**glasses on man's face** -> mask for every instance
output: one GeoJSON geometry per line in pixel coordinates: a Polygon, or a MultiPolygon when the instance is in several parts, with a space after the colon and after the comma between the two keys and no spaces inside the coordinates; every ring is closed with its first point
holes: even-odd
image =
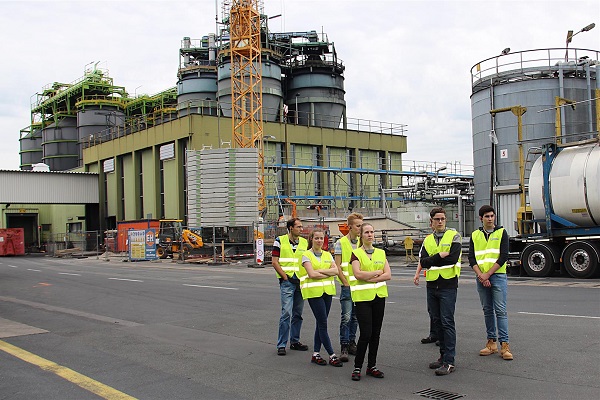
{"type": "Polygon", "coordinates": [[[440,218],[432,218],[434,221],[439,222],[445,221],[447,219],[444,217],[440,218]]]}

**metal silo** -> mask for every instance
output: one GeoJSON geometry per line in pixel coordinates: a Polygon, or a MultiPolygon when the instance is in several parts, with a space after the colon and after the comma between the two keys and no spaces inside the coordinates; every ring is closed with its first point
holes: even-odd
{"type": "Polygon", "coordinates": [[[46,164],[54,171],[63,171],[78,167],[79,152],[79,148],[77,128],[77,122],[75,117],[65,117],[58,121],[58,124],[54,123],[50,124],[42,130],[42,143],[43,155],[42,162],[46,164]]]}
{"type": "Polygon", "coordinates": [[[78,150],[79,164],[82,164],[82,144],[88,142],[101,141],[101,137],[110,135],[111,127],[120,126],[124,125],[125,119],[125,115],[121,107],[114,105],[115,101],[89,100],[87,105],[78,102],[77,123],[78,139],[79,143],[78,150]]]}
{"type": "Polygon", "coordinates": [[[36,125],[32,125],[30,129],[21,132],[20,143],[20,170],[31,170],[33,164],[42,163],[42,133],[41,124],[36,125]]]}
{"type": "Polygon", "coordinates": [[[334,128],[339,127],[346,105],[345,100],[344,79],[343,75],[344,67],[341,61],[334,54],[310,54],[297,57],[289,62],[289,73],[287,81],[286,102],[290,109],[297,110],[297,124],[334,128]]]}
{"type": "Polygon", "coordinates": [[[561,141],[568,142],[591,138],[597,134],[594,97],[598,83],[597,79],[599,51],[583,49],[571,49],[569,54],[576,57],[565,59],[565,48],[552,48],[503,54],[477,63],[471,68],[472,84],[471,106],[472,113],[475,201],[475,211],[482,205],[492,203],[496,206],[500,224],[506,227],[510,234],[517,234],[514,225],[517,210],[521,204],[519,185],[522,181],[527,185],[532,164],[539,155],[539,148],[545,143],[558,141],[554,136],[561,136],[561,141]],[[518,137],[519,132],[518,114],[521,114],[521,141],[518,137]]]}
{"type": "Polygon", "coordinates": [[[177,103],[178,115],[181,117],[193,113],[208,115],[217,115],[217,109],[216,101],[217,83],[216,50],[215,35],[211,34],[202,38],[201,40],[192,40],[188,37],[183,38],[180,53],[180,67],[178,73],[177,94],[177,103]]]}
{"type": "MultiPolygon", "coordinates": [[[[262,56],[261,64],[262,78],[262,97],[263,121],[268,122],[272,122],[278,120],[280,110],[283,100],[283,94],[281,78],[281,67],[278,60],[270,58],[266,52],[262,56]]],[[[222,53],[219,63],[218,70],[218,101],[224,117],[231,117],[231,60],[230,53],[227,51],[222,53]]]]}

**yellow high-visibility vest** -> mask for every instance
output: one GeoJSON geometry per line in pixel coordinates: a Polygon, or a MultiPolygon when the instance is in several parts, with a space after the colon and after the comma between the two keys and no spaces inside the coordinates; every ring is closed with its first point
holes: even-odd
{"type": "MultiPolygon", "coordinates": [[[[334,276],[321,279],[314,279],[309,277],[304,266],[301,266],[299,275],[300,283],[300,287],[303,299],[314,298],[320,297],[325,293],[331,295],[336,295],[336,290],[334,276]]],[[[329,269],[334,260],[330,252],[323,251],[320,261],[310,249],[304,252],[303,256],[308,257],[314,270],[317,271],[321,269],[329,269]]]]}
{"type": "MultiPolygon", "coordinates": [[[[301,261],[303,253],[307,250],[308,246],[307,240],[299,236],[299,242],[295,251],[293,250],[287,234],[285,235],[279,236],[280,244],[281,244],[280,251],[279,264],[288,277],[292,277],[294,274],[298,274],[300,269],[301,261]]],[[[277,278],[281,277],[277,272],[277,278]]]]}
{"type": "MultiPolygon", "coordinates": [[[[340,239],[340,243],[342,251],[341,258],[341,262],[340,267],[349,284],[351,284],[350,279],[354,280],[356,279],[351,273],[352,268],[350,264],[351,255],[354,249],[350,240],[345,236],[340,239]]],[[[340,283],[342,282],[337,278],[340,283]]]]}
{"type": "MultiPolygon", "coordinates": [[[[429,256],[432,256],[441,252],[449,252],[454,238],[459,233],[452,229],[447,229],[439,243],[437,243],[433,234],[429,234],[424,240],[423,244],[429,256]]],[[[444,279],[449,279],[460,276],[462,249],[458,259],[458,260],[455,264],[451,264],[440,266],[433,266],[428,268],[426,274],[426,281],[436,281],[440,276],[444,279]]]]}
{"type": "MultiPolygon", "coordinates": [[[[486,273],[491,269],[498,259],[500,255],[500,248],[502,236],[503,236],[504,228],[500,228],[490,234],[486,241],[485,233],[479,229],[473,232],[471,236],[474,245],[475,257],[480,270],[482,273],[486,273]]],[[[506,262],[495,272],[500,273],[506,273],[506,262]]]]}
{"type": "MultiPolygon", "coordinates": [[[[381,298],[388,297],[388,292],[386,282],[367,282],[354,277],[352,268],[350,266],[349,270],[352,278],[355,278],[349,282],[351,282],[351,296],[353,302],[369,301],[373,300],[377,296],[381,298]]],[[[386,259],[386,255],[384,250],[376,248],[370,258],[362,248],[352,250],[360,262],[360,267],[361,271],[371,271],[384,270],[386,259]]]]}

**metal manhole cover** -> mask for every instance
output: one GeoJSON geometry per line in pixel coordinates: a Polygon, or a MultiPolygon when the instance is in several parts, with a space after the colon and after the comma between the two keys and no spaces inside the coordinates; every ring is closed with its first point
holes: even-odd
{"type": "Polygon", "coordinates": [[[427,398],[437,400],[452,400],[462,398],[466,396],[459,394],[446,391],[428,388],[414,393],[415,394],[427,398]]]}

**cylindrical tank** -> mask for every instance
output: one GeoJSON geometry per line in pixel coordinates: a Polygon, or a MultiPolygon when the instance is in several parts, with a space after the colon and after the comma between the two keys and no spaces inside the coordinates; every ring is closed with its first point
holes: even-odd
{"type": "MultiPolygon", "coordinates": [[[[263,121],[268,122],[278,121],[280,108],[283,98],[283,93],[281,79],[281,66],[275,61],[264,56],[261,62],[262,80],[262,97],[263,121]]],[[[224,57],[219,64],[218,69],[218,92],[217,92],[219,103],[222,113],[226,117],[231,117],[231,61],[229,57],[224,57]]]]}
{"type": "Polygon", "coordinates": [[[43,155],[42,159],[45,164],[49,165],[52,171],[63,171],[78,167],[79,152],[79,148],[77,128],[77,121],[75,117],[65,117],[58,122],[58,124],[53,123],[49,125],[42,130],[42,143],[43,155]]]}
{"type": "MultiPolygon", "coordinates": [[[[555,141],[556,129],[556,102],[558,97],[574,101],[589,101],[596,79],[596,69],[587,65],[598,61],[599,52],[581,49],[570,49],[577,58],[565,62],[565,48],[535,50],[511,53],[491,58],[475,64],[471,70],[472,80],[472,93],[471,98],[474,166],[475,211],[481,206],[490,203],[490,188],[506,193],[513,191],[518,192],[520,177],[518,131],[517,116],[509,110],[491,115],[490,110],[507,109],[517,106],[526,107],[527,111],[522,117],[522,144],[524,161],[525,181],[527,183],[528,173],[535,158],[533,154],[544,144],[555,141]],[[491,181],[493,158],[494,164],[495,183],[491,181]],[[496,138],[493,157],[491,136],[496,138]]],[[[560,128],[563,143],[589,139],[595,135],[595,115],[589,107],[577,105],[574,109],[570,107],[562,107],[560,128]]],[[[503,224],[512,226],[514,216],[510,216],[503,224]]]]}
{"type": "Polygon", "coordinates": [[[182,41],[182,46],[180,50],[181,60],[181,64],[178,72],[177,95],[177,104],[178,116],[182,117],[192,113],[196,114],[211,115],[217,115],[217,109],[216,103],[217,93],[217,73],[215,57],[216,48],[215,35],[211,34],[200,40],[192,40],[188,37],[184,37],[182,41]]]}
{"type": "Polygon", "coordinates": [[[125,121],[125,114],[120,108],[114,105],[106,105],[96,102],[97,104],[89,105],[80,107],[77,113],[77,127],[79,146],[78,152],[80,165],[82,162],[82,147],[81,143],[87,142],[100,141],[100,137],[104,135],[109,135],[110,127],[119,126],[123,126],[125,121]]]}
{"type": "Polygon", "coordinates": [[[33,165],[34,164],[42,162],[42,157],[43,153],[42,148],[42,130],[39,128],[35,128],[29,133],[20,138],[20,156],[21,160],[20,165],[20,170],[31,170],[33,165]]]}
{"type": "MultiPolygon", "coordinates": [[[[549,176],[549,188],[552,211],[557,215],[581,227],[599,226],[600,220],[600,143],[563,148],[553,160],[549,176]]],[[[529,195],[532,210],[536,219],[541,219],[545,218],[543,193],[544,187],[542,157],[538,157],[532,168],[529,180],[529,195]]]]}
{"type": "Polygon", "coordinates": [[[286,102],[290,109],[297,110],[297,124],[333,128],[338,128],[346,107],[344,86],[343,67],[341,62],[328,61],[321,59],[322,56],[315,55],[305,60],[293,62],[290,75],[287,81],[286,102]]]}

